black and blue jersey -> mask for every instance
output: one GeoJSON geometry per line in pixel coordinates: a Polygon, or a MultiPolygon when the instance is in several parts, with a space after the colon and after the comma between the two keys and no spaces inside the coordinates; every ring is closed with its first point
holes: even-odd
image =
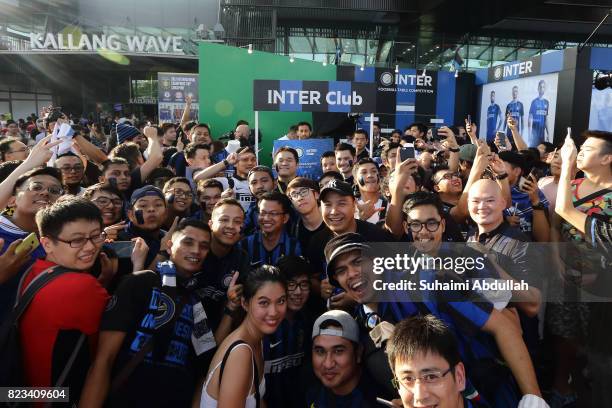
{"type": "Polygon", "coordinates": [[[298,241],[294,238],[289,236],[284,229],[276,246],[270,252],[263,246],[263,239],[261,232],[257,232],[243,239],[240,244],[242,249],[247,252],[252,266],[265,264],[272,265],[276,265],[279,259],[283,256],[293,255],[298,256],[302,255],[302,250],[298,241]]]}
{"type": "Polygon", "coordinates": [[[498,126],[501,114],[501,109],[498,104],[491,104],[487,110],[487,125],[486,132],[487,142],[492,142],[494,139],[496,131],[499,129],[498,126]]]}
{"type": "Polygon", "coordinates": [[[545,133],[546,121],[549,110],[549,102],[547,99],[538,97],[532,101],[529,113],[532,122],[527,142],[529,147],[537,147],[537,145],[545,141],[545,133]]]}
{"type": "MultiPolygon", "coordinates": [[[[514,100],[507,104],[506,111],[506,116],[510,115],[516,122],[518,128],[521,132],[523,127],[524,113],[524,108],[523,103],[517,100],[514,100]]],[[[505,127],[507,128],[507,123],[505,127]]]]}

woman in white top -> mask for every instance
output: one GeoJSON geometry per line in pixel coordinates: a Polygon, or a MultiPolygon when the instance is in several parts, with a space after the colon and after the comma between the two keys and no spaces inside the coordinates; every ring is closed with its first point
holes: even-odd
{"type": "Polygon", "coordinates": [[[263,396],[265,392],[264,365],[262,350],[262,340],[264,336],[274,333],[284,318],[286,310],[286,281],[275,266],[264,265],[250,272],[246,278],[242,290],[241,306],[246,312],[246,316],[238,328],[228,335],[218,348],[212,360],[202,391],[199,407],[216,408],[244,407],[248,408],[263,407],[263,396]]]}

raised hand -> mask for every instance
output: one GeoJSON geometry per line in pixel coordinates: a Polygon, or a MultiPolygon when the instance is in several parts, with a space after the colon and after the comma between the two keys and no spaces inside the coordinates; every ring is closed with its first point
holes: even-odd
{"type": "Polygon", "coordinates": [[[42,139],[31,149],[30,153],[24,162],[29,164],[32,168],[40,166],[45,165],[52,156],[52,153],[51,149],[61,143],[61,139],[50,143],[51,137],[50,135],[42,139]]]}
{"type": "Polygon", "coordinates": [[[144,264],[149,250],[150,249],[142,237],[137,237],[132,239],[134,246],[131,255],[131,260],[133,265],[134,271],[144,270],[144,264]]]}
{"type": "Polygon", "coordinates": [[[109,226],[103,229],[106,234],[106,240],[107,242],[111,242],[117,240],[118,233],[122,230],[124,230],[127,224],[124,220],[120,222],[109,226]]]}
{"type": "Polygon", "coordinates": [[[164,250],[168,248],[167,244],[170,240],[172,236],[172,235],[176,230],[176,228],[180,219],[177,215],[174,219],[172,224],[170,228],[166,233],[162,239],[161,238],[160,247],[163,251],[164,250]]]}
{"type": "Polygon", "coordinates": [[[243,289],[243,285],[236,283],[239,276],[239,272],[235,271],[230,282],[227,292],[227,299],[228,297],[227,307],[232,311],[237,310],[241,305],[241,301],[243,289]]]}
{"type": "Polygon", "coordinates": [[[376,213],[382,211],[385,207],[375,207],[375,201],[369,200],[363,203],[357,203],[358,212],[360,220],[367,220],[371,217],[376,213]]]}
{"type": "MultiPolygon", "coordinates": [[[[5,282],[18,273],[22,266],[23,266],[31,259],[31,255],[35,248],[31,248],[16,254],[16,247],[24,240],[19,239],[12,242],[0,256],[0,265],[3,265],[0,269],[0,284],[5,282]]],[[[4,244],[4,240],[0,238],[0,248],[2,248],[4,244]]]]}

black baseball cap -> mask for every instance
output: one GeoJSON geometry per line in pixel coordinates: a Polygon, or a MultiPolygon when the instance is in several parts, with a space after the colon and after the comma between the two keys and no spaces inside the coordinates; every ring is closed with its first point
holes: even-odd
{"type": "Polygon", "coordinates": [[[351,184],[347,182],[339,180],[333,179],[326,184],[320,191],[320,199],[323,200],[325,195],[329,192],[335,192],[343,196],[353,196],[353,189],[351,184]]]}
{"type": "Polygon", "coordinates": [[[362,250],[370,248],[361,234],[351,232],[347,232],[339,235],[331,239],[326,245],[324,249],[324,253],[327,265],[326,270],[327,275],[331,284],[340,288],[340,286],[334,277],[335,273],[334,266],[334,262],[340,255],[345,254],[354,250],[362,250]]]}

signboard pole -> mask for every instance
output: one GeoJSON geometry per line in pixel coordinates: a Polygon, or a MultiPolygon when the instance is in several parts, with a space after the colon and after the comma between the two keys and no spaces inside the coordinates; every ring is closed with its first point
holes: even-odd
{"type": "Polygon", "coordinates": [[[256,110],[254,113],[255,115],[255,147],[256,163],[259,164],[259,111],[256,110]]]}
{"type": "Polygon", "coordinates": [[[374,141],[373,135],[374,121],[374,113],[370,113],[369,133],[370,140],[369,145],[370,143],[370,148],[369,155],[371,159],[373,157],[374,149],[373,141],[374,141]]]}

